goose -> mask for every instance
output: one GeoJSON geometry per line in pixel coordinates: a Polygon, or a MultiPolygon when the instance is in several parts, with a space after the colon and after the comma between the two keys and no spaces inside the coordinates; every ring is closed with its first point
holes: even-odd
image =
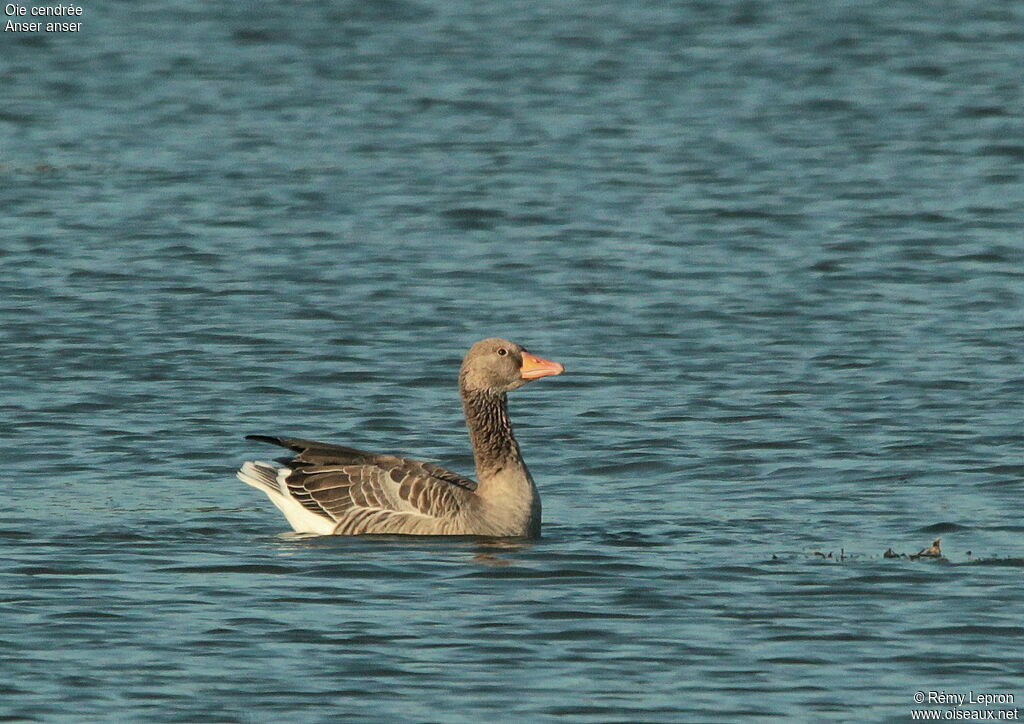
{"type": "Polygon", "coordinates": [[[476,481],[432,463],[297,438],[249,435],[247,439],[278,445],[295,453],[292,457],[278,459],[279,465],[256,461],[245,462],[237,474],[240,480],[266,493],[296,532],[329,535],[391,534],[426,535],[458,535],[536,538],[541,530],[541,504],[535,483],[522,457],[508,417],[506,393],[538,378],[562,374],[564,366],[529,353],[523,346],[500,338],[490,338],[474,343],[463,360],[459,375],[459,388],[475,461],[476,481]]]}

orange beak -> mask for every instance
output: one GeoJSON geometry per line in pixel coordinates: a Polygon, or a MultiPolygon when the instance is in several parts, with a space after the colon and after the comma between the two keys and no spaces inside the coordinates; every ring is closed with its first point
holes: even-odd
{"type": "Polygon", "coordinates": [[[522,378],[530,380],[548,376],[561,374],[564,370],[564,366],[559,363],[543,359],[524,351],[521,354],[522,358],[522,362],[520,374],[522,378]]]}

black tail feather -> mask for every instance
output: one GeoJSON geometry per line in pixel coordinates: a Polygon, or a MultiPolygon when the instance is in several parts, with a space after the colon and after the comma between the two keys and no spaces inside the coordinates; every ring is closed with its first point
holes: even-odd
{"type": "Polygon", "coordinates": [[[298,464],[305,463],[317,465],[332,464],[366,464],[371,463],[379,457],[377,454],[344,446],[318,442],[299,438],[287,438],[255,434],[244,436],[249,440],[273,444],[293,451],[297,454],[285,464],[292,468],[298,464]]]}
{"type": "Polygon", "coordinates": [[[268,443],[291,449],[297,449],[292,447],[287,439],[279,437],[255,434],[245,435],[245,439],[268,443]]]}

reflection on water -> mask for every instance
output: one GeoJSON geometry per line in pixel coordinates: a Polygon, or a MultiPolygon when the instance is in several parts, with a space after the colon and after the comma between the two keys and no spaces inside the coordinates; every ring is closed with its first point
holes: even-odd
{"type": "Polygon", "coordinates": [[[510,561],[504,558],[498,556],[492,553],[484,552],[478,552],[473,555],[473,561],[479,563],[486,565],[499,567],[510,565],[510,561]]]}

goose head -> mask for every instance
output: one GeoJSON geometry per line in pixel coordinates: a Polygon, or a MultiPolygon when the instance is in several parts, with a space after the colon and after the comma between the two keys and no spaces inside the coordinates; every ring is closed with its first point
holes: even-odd
{"type": "Polygon", "coordinates": [[[460,372],[460,386],[467,391],[501,394],[519,387],[534,379],[560,374],[565,370],[561,364],[546,360],[530,353],[522,345],[500,338],[487,338],[476,343],[470,348],[463,361],[460,372]]]}

